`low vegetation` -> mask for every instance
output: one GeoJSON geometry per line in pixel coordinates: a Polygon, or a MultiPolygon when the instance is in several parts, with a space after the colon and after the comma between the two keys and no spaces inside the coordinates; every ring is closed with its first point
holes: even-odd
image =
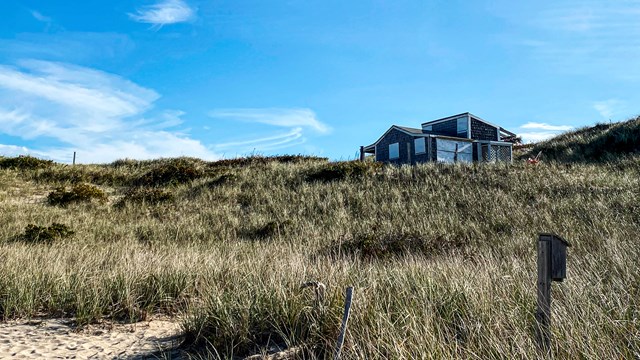
{"type": "Polygon", "coordinates": [[[0,316],[3,320],[41,315],[74,317],[81,324],[107,319],[134,321],[161,314],[182,318],[190,351],[206,349],[203,357],[226,359],[267,352],[272,348],[301,347],[306,358],[329,358],[338,334],[346,286],[355,286],[353,311],[343,353],[346,359],[479,358],[540,359],[535,340],[536,235],[540,232],[556,232],[570,241],[567,280],[553,286],[553,352],[557,358],[637,358],[640,354],[640,189],[640,157],[629,153],[622,160],[566,163],[544,161],[536,166],[517,160],[513,164],[388,166],[350,162],[331,163],[322,158],[284,157],[278,160],[259,157],[210,162],[192,159],[124,160],[106,165],[67,166],[53,163],[49,168],[0,170],[1,190],[19,188],[22,194],[41,186],[75,188],[68,174],[86,174],[81,178],[101,187],[114,203],[123,198],[127,205],[120,208],[97,202],[90,206],[47,206],[47,201],[25,201],[7,196],[0,197],[0,316]],[[72,241],[39,240],[49,229],[28,224],[71,224],[75,233],[72,241]],[[322,298],[301,283],[317,280],[327,286],[322,298]],[[34,241],[14,241],[28,232],[35,234],[34,241]],[[156,201],[166,194],[172,194],[172,201],[156,201]]]}
{"type": "Polygon", "coordinates": [[[30,243],[50,243],[56,240],[63,239],[71,237],[74,233],[66,224],[54,223],[48,227],[29,224],[25,227],[24,233],[19,238],[24,241],[30,243]]]}
{"type": "Polygon", "coordinates": [[[104,191],[93,185],[87,184],[76,184],[69,190],[63,187],[57,188],[47,196],[47,201],[50,205],[59,206],[66,206],[73,203],[91,202],[95,200],[99,202],[107,202],[107,196],[104,191]]]}

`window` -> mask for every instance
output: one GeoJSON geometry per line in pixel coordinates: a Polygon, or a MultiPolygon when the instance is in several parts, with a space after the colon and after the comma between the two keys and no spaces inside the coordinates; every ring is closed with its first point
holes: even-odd
{"type": "Polygon", "coordinates": [[[459,137],[467,137],[468,125],[468,118],[466,117],[462,117],[457,119],[457,133],[459,137]]]}
{"type": "Polygon", "coordinates": [[[394,143],[389,145],[389,159],[395,159],[399,158],[399,143],[394,143]]]}
{"type": "Polygon", "coordinates": [[[430,132],[434,130],[433,129],[432,125],[427,125],[429,126],[424,126],[423,130],[426,131],[430,132]]]}
{"type": "Polygon", "coordinates": [[[426,152],[425,139],[426,138],[418,138],[414,139],[414,144],[415,154],[422,154],[426,152]]]}

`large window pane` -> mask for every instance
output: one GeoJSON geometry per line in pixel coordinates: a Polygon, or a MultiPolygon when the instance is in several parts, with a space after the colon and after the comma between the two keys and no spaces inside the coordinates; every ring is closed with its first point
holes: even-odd
{"type": "Polygon", "coordinates": [[[394,143],[389,145],[389,159],[395,159],[399,158],[399,143],[394,143]]]}
{"type": "Polygon", "coordinates": [[[421,154],[426,152],[425,139],[426,138],[416,138],[415,140],[414,138],[414,143],[415,153],[417,154],[421,154]]]}
{"type": "Polygon", "coordinates": [[[457,118],[457,132],[458,136],[463,137],[467,137],[468,125],[468,119],[467,117],[457,118]]]}

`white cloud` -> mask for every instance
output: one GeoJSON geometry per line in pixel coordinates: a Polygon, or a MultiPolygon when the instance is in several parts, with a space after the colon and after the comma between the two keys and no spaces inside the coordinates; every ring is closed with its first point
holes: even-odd
{"type": "Polygon", "coordinates": [[[525,130],[517,133],[522,139],[524,143],[538,142],[546,140],[559,134],[566,131],[572,130],[574,127],[567,125],[554,125],[542,122],[528,122],[518,127],[525,130]]]}
{"type": "Polygon", "coordinates": [[[12,156],[10,157],[21,155],[36,155],[31,150],[26,147],[21,146],[9,145],[0,144],[0,156],[12,156]]]}
{"type": "Polygon", "coordinates": [[[594,102],[593,107],[604,119],[610,119],[616,115],[621,114],[621,108],[623,108],[625,104],[623,101],[616,99],[608,99],[610,100],[600,101],[594,102]]]}
{"type": "Polygon", "coordinates": [[[573,127],[572,126],[564,125],[552,125],[545,123],[529,122],[519,127],[525,129],[536,129],[552,131],[565,131],[573,129],[573,127]]]}
{"type": "Polygon", "coordinates": [[[331,131],[330,127],[318,120],[315,113],[309,109],[292,109],[272,108],[260,109],[250,108],[248,109],[221,109],[215,110],[209,113],[211,117],[216,118],[227,119],[248,122],[260,123],[279,127],[298,128],[308,128],[315,132],[322,134],[326,134],[331,131]]]}
{"type": "Polygon", "coordinates": [[[154,28],[160,28],[165,25],[191,21],[195,16],[195,10],[188,5],[184,0],[165,0],[152,5],[137,9],[135,14],[129,14],[130,18],[138,22],[152,24],[154,28]]]}
{"type": "MultiPolygon", "coordinates": [[[[177,156],[194,156],[206,159],[214,159],[219,157],[206,146],[182,132],[169,129],[182,123],[180,111],[162,111],[153,117],[148,115],[159,95],[152,90],[144,88],[119,76],[91,69],[60,63],[37,61],[24,61],[18,67],[0,66],[0,133],[28,140],[34,139],[56,144],[29,150],[62,161],[69,161],[72,153],[77,150],[80,162],[105,162],[125,157],[142,159],[177,156]]],[[[2,149],[13,154],[22,148],[3,145],[2,149]]]]}
{"type": "Polygon", "coordinates": [[[523,143],[533,143],[543,141],[558,135],[558,132],[542,131],[540,132],[521,132],[517,134],[522,138],[523,143]]]}
{"type": "Polygon", "coordinates": [[[257,137],[247,140],[232,141],[215,145],[214,148],[217,152],[234,151],[237,153],[248,153],[258,151],[272,151],[289,147],[302,144],[307,140],[303,137],[302,128],[294,128],[288,132],[264,137],[257,137]]]}
{"type": "Polygon", "coordinates": [[[52,20],[50,17],[46,16],[39,12],[32,9],[31,14],[37,21],[48,23],[52,22],[52,20]]]}

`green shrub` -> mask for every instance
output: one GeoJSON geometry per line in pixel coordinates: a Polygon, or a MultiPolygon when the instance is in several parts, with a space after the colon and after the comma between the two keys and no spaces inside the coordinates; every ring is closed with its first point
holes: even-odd
{"type": "Polygon", "coordinates": [[[17,156],[19,157],[8,158],[4,158],[0,159],[0,169],[11,169],[30,170],[35,169],[46,168],[52,166],[54,162],[51,160],[45,160],[30,156],[17,156]]]}
{"type": "Polygon", "coordinates": [[[58,223],[54,223],[48,227],[40,226],[32,224],[28,224],[25,228],[24,234],[20,237],[23,241],[31,243],[50,243],[56,240],[71,237],[75,233],[66,225],[58,223]]]}
{"type": "Polygon", "coordinates": [[[195,162],[180,158],[181,159],[173,159],[155,166],[155,167],[144,174],[135,182],[135,185],[142,186],[153,186],[176,185],[186,183],[188,183],[205,175],[204,171],[198,167],[195,162]]]}
{"type": "Polygon", "coordinates": [[[150,204],[158,204],[160,203],[174,200],[174,195],[169,191],[157,188],[133,188],[128,190],[125,194],[116,205],[118,206],[122,206],[126,203],[134,203],[141,204],[139,203],[150,204]]]}
{"type": "Polygon", "coordinates": [[[350,178],[362,178],[366,176],[374,175],[382,169],[382,163],[376,162],[348,161],[350,162],[342,162],[330,163],[309,172],[305,175],[305,180],[309,182],[327,182],[343,180],[350,178]]]}
{"type": "Polygon", "coordinates": [[[95,186],[88,184],[77,184],[68,191],[63,187],[59,187],[50,193],[47,198],[48,203],[51,205],[65,206],[72,203],[83,202],[90,202],[94,199],[104,203],[107,199],[106,193],[95,186]]]}

